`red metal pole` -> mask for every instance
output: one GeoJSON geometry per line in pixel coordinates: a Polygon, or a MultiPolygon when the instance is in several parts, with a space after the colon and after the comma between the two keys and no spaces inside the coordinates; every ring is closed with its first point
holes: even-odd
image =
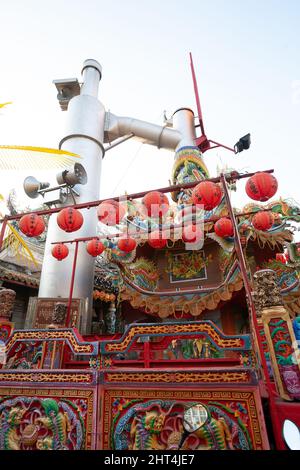
{"type": "MultiPolygon", "coordinates": [[[[57,244],[62,243],[67,244],[71,244],[75,242],[84,242],[92,240],[96,238],[100,240],[101,238],[105,238],[110,239],[119,237],[124,234],[120,233],[108,234],[102,237],[98,235],[88,237],[84,237],[71,240],[50,242],[53,244],[57,244]]],[[[224,216],[214,216],[207,219],[202,219],[196,222],[199,224],[204,223],[215,222],[224,216]]],[[[252,215],[257,213],[257,211],[251,211],[247,212],[235,214],[236,218],[244,216],[252,215]]],[[[182,224],[177,224],[173,225],[170,225],[168,228],[171,230],[182,227],[182,224]]],[[[135,231],[137,232],[130,232],[130,236],[140,235],[147,232],[135,231]]],[[[262,208],[258,210],[261,212],[271,212],[273,209],[266,209],[262,208]]],[[[152,232],[150,228],[147,233],[152,232]]],[[[162,226],[162,221],[158,223],[162,226]]]]}
{"type": "Polygon", "coordinates": [[[205,136],[205,133],[203,119],[200,101],[199,95],[197,82],[195,73],[194,69],[193,60],[191,52],[189,53],[190,57],[190,63],[192,76],[194,89],[195,96],[198,114],[198,117],[202,135],[205,136]]]}
{"type": "Polygon", "coordinates": [[[0,235],[0,251],[1,251],[4,238],[5,232],[7,226],[7,222],[8,222],[7,216],[5,216],[3,220],[2,218],[2,225],[0,235]]]}
{"type": "Polygon", "coordinates": [[[79,243],[76,240],[75,245],[74,259],[73,262],[72,273],[71,280],[69,298],[68,303],[67,314],[66,323],[66,327],[69,327],[70,318],[71,314],[71,309],[73,292],[74,284],[76,269],[77,260],[78,250],[79,243]]]}
{"type": "MultiPolygon", "coordinates": [[[[36,211],[31,211],[26,213],[22,213],[11,216],[7,216],[0,221],[3,222],[6,217],[7,221],[14,220],[18,220],[25,215],[34,213],[38,215],[48,215],[60,212],[63,207],[56,207],[56,208],[44,210],[36,211]]],[[[201,181],[195,181],[193,182],[187,183],[180,185],[173,185],[166,187],[155,189],[157,191],[164,193],[174,192],[195,187],[201,181]]],[[[98,206],[102,202],[107,199],[101,199],[103,200],[91,201],[79,204],[64,206],[64,207],[72,207],[78,209],[87,209],[98,206]]],[[[109,198],[117,201],[122,200],[126,200],[137,199],[141,198],[147,194],[150,190],[147,191],[109,198]]],[[[239,174],[237,171],[232,174],[226,174],[225,177],[226,180],[237,180],[253,176],[256,172],[251,173],[239,174]]],[[[214,178],[209,178],[202,181],[220,182],[220,177],[216,177],[214,178]]],[[[261,170],[265,173],[272,173],[275,171],[272,169],[268,170],[261,170]]]]}
{"type": "MultiPolygon", "coordinates": [[[[226,181],[224,174],[221,174],[221,181],[230,217],[234,230],[234,239],[235,247],[238,258],[245,289],[248,300],[250,318],[252,321],[260,354],[261,362],[263,369],[270,401],[270,412],[273,423],[273,428],[280,429],[281,424],[278,415],[274,395],[267,364],[261,341],[254,303],[252,295],[252,291],[247,271],[246,263],[240,239],[238,227],[231,203],[226,181]]],[[[277,437],[277,433],[274,432],[276,443],[280,449],[281,447],[281,443],[277,437]]]]}
{"type": "Polygon", "coordinates": [[[209,150],[210,150],[217,147],[222,147],[228,150],[233,152],[234,154],[235,152],[235,150],[233,148],[226,146],[223,144],[217,142],[210,139],[209,138],[209,142],[214,144],[216,145],[212,147],[211,146],[209,150]]]}
{"type": "MultiPolygon", "coordinates": [[[[0,235],[0,253],[2,248],[5,232],[7,225],[7,218],[6,215],[2,221],[2,225],[0,235]]],[[[1,312],[0,314],[0,319],[8,320],[4,317],[1,317],[1,312]]]]}

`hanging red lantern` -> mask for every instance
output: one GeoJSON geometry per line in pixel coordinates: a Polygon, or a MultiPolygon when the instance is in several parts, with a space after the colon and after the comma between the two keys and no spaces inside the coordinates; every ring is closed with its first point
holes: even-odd
{"type": "Polygon", "coordinates": [[[96,257],[100,255],[105,249],[105,247],[101,241],[97,239],[92,239],[94,240],[91,240],[87,243],[86,248],[87,251],[91,256],[96,257]]]}
{"type": "Polygon", "coordinates": [[[163,232],[161,232],[157,230],[158,231],[154,231],[149,234],[148,243],[151,247],[161,249],[159,248],[164,248],[167,244],[167,240],[163,232]]]}
{"type": "Polygon", "coordinates": [[[192,191],[192,200],[195,205],[199,204],[204,206],[204,210],[209,211],[213,209],[218,206],[221,201],[222,197],[222,193],[221,189],[219,185],[210,181],[203,181],[198,184],[192,191]]]}
{"type": "Polygon", "coordinates": [[[120,238],[117,245],[120,250],[127,253],[132,252],[136,247],[136,240],[130,237],[123,237],[125,238],[120,238]]]}
{"type": "Polygon", "coordinates": [[[203,232],[200,227],[199,225],[191,224],[190,225],[183,227],[182,238],[182,240],[186,243],[191,243],[198,242],[203,239],[203,232]]]}
{"type": "Polygon", "coordinates": [[[222,237],[220,238],[232,237],[234,233],[233,226],[231,221],[229,218],[223,217],[218,220],[214,225],[214,230],[217,236],[222,237]]]}
{"type": "Polygon", "coordinates": [[[97,209],[97,215],[100,222],[107,225],[112,226],[118,224],[124,216],[126,211],[125,211],[124,207],[120,205],[117,201],[110,199],[100,203],[97,209]]]}
{"type": "Polygon", "coordinates": [[[158,191],[152,191],[148,193],[143,197],[142,202],[145,207],[147,211],[147,215],[155,218],[160,217],[166,214],[169,208],[169,201],[166,195],[165,194],[158,191]]]}
{"type": "Polygon", "coordinates": [[[252,219],[252,224],[253,226],[256,230],[265,231],[271,228],[274,222],[274,217],[271,211],[260,211],[255,214],[252,219]]]}
{"type": "Polygon", "coordinates": [[[54,245],[54,247],[52,249],[52,255],[59,261],[63,260],[64,259],[68,256],[69,252],[69,251],[68,247],[64,244],[62,243],[61,243],[54,245]]]}
{"type": "Polygon", "coordinates": [[[264,202],[268,200],[275,195],[278,187],[278,183],[276,178],[272,174],[263,172],[259,172],[254,175],[248,179],[245,189],[248,196],[252,199],[257,201],[264,202]]]}
{"type": "Polygon", "coordinates": [[[81,213],[76,209],[72,207],[66,207],[59,212],[57,218],[57,222],[60,228],[66,232],[72,232],[76,231],[80,229],[83,223],[83,217],[81,213]]]}
{"type": "Polygon", "coordinates": [[[287,260],[287,259],[285,255],[286,254],[280,253],[276,253],[276,261],[280,262],[284,264],[286,264],[287,260]]]}
{"type": "Polygon", "coordinates": [[[22,233],[23,233],[28,237],[36,237],[40,235],[44,232],[45,228],[45,224],[43,218],[33,213],[34,214],[29,214],[25,215],[21,218],[19,223],[19,227],[22,233]]]}

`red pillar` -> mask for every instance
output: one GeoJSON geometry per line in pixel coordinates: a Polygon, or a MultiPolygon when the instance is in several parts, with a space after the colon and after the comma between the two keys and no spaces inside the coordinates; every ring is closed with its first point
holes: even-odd
{"type": "Polygon", "coordinates": [[[76,267],[78,251],[78,246],[79,242],[77,241],[76,240],[75,245],[74,259],[73,262],[72,273],[70,286],[70,290],[68,303],[67,314],[66,323],[66,327],[69,327],[71,312],[72,299],[74,286],[75,275],[76,271],[76,267]]]}
{"type": "MultiPolygon", "coordinates": [[[[259,332],[259,327],[256,315],[256,312],[252,295],[252,290],[248,276],[246,263],[242,247],[236,220],[231,203],[225,176],[222,172],[220,176],[220,181],[222,185],[226,203],[234,230],[234,242],[237,255],[247,297],[249,309],[250,318],[256,338],[256,342],[259,350],[261,363],[264,374],[270,402],[270,411],[273,427],[276,429],[280,429],[280,420],[277,411],[275,399],[265,356],[259,332]]],[[[275,435],[276,444],[278,449],[281,449],[282,443],[276,434],[275,435]]]]}

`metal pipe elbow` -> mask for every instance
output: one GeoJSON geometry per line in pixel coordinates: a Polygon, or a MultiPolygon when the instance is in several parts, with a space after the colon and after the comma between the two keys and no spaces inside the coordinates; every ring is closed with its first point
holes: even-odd
{"type": "Polygon", "coordinates": [[[107,111],[106,115],[106,119],[104,137],[106,143],[110,143],[114,140],[125,135],[134,134],[135,138],[136,138],[144,143],[156,146],[162,148],[174,151],[182,139],[181,133],[177,130],[162,126],[157,125],[144,121],[128,117],[123,117],[117,116],[107,111]]]}

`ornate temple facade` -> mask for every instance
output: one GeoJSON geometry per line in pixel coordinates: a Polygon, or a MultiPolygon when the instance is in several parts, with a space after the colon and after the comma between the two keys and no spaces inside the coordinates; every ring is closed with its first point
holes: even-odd
{"type": "MultiPolygon", "coordinates": [[[[116,233],[106,231],[104,218],[98,213],[99,224],[97,238],[102,244],[101,253],[86,252],[85,246],[89,239],[75,236],[64,242],[83,245],[81,259],[95,256],[91,303],[76,292],[76,250],[72,269],[66,267],[65,280],[70,297],[37,295],[42,264],[48,263],[46,256],[42,259],[46,238],[27,239],[17,223],[23,214],[16,214],[15,228],[28,244],[34,259],[34,266],[19,262],[9,243],[10,232],[6,233],[0,256],[1,361],[0,378],[0,448],[10,450],[68,450],[91,449],[136,450],[250,450],[286,449],[281,430],[285,419],[291,419],[300,427],[300,369],[298,343],[299,336],[300,288],[299,279],[300,245],[294,242],[291,222],[300,223],[300,211],[296,204],[279,198],[263,203],[250,201],[245,208],[232,209],[225,195],[237,189],[240,174],[233,171],[215,177],[220,198],[212,209],[197,209],[193,195],[201,182],[210,180],[199,145],[184,145],[176,149],[171,186],[160,194],[170,193],[166,209],[154,215],[148,212],[145,196],[118,201],[118,218],[113,225],[116,233]],[[262,213],[271,214],[271,225],[267,228],[253,222],[254,215],[262,213]],[[197,221],[201,220],[200,244],[195,249],[194,240],[187,237],[192,225],[197,232],[197,221]],[[217,222],[225,219],[232,224],[232,233],[216,230],[217,222]],[[23,298],[22,314],[19,306],[23,298]]],[[[53,252],[60,269],[67,264],[61,253],[53,252]]],[[[49,213],[38,212],[47,222],[49,213]]]]}

